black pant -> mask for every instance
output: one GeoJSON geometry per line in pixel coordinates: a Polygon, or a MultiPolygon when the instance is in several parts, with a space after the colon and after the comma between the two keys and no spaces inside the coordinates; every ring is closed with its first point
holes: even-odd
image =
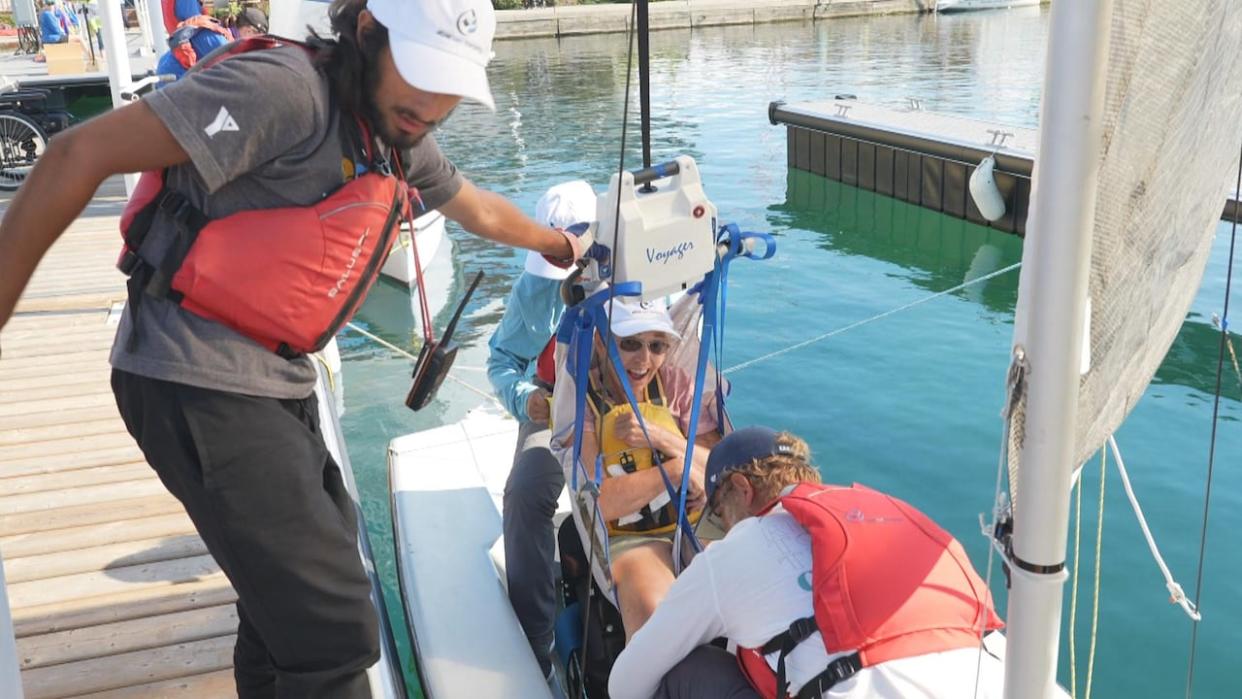
{"type": "Polygon", "coordinates": [[[665,675],[654,699],[759,699],[760,695],[753,689],[740,670],[735,656],[720,648],[713,646],[699,646],[665,675]]]}
{"type": "Polygon", "coordinates": [[[369,597],[370,585],[359,558],[354,506],[337,467],[323,443],[319,431],[316,399],[278,400],[204,389],[113,371],[112,384],[120,414],[147,459],[169,491],[181,501],[208,548],[237,591],[239,623],[233,668],[240,698],[370,698],[365,670],[379,659],[378,618],[369,597]]]}
{"type": "Polygon", "coordinates": [[[506,571],[510,601],[545,675],[549,673],[551,666],[549,653],[553,638],[557,605],[554,564],[556,541],[553,523],[558,498],[566,483],[560,464],[550,451],[550,432],[546,425],[524,422],[520,428],[514,462],[505,486],[503,498],[503,524],[506,571]]]}

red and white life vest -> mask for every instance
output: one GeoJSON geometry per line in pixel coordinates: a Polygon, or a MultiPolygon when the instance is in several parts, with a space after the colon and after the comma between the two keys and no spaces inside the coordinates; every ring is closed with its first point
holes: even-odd
{"type": "MultiPolygon", "coordinates": [[[[227,326],[285,357],[321,350],[357,310],[376,279],[399,228],[400,219],[410,213],[410,197],[418,193],[406,184],[394,155],[395,176],[374,157],[371,138],[362,124],[360,143],[372,167],[314,205],[243,211],[220,219],[210,220],[181,194],[165,186],[163,171],[144,173],[120,220],[124,244],[117,267],[138,282],[144,293],[171,300],[192,313],[227,326]],[[142,244],[159,209],[170,213],[180,230],[161,260],[144,259],[142,244]]],[[[283,46],[292,43],[264,36],[232,43],[195,67],[200,71],[239,53],[283,46]]]]}
{"type": "Polygon", "coordinates": [[[974,569],[959,542],[922,513],[901,500],[856,484],[851,487],[802,484],[770,505],[765,513],[780,504],[811,536],[813,616],[795,621],[791,628],[758,649],[739,649],[738,657],[744,674],[758,693],[766,699],[788,696],[784,673],[785,656],[798,644],[818,630],[829,655],[854,651],[833,661],[825,671],[805,684],[798,697],[817,697],[861,669],[892,660],[979,645],[981,634],[1004,626],[992,607],[990,593],[974,569]],[[764,656],[779,651],[781,655],[775,672],[764,656]]]}

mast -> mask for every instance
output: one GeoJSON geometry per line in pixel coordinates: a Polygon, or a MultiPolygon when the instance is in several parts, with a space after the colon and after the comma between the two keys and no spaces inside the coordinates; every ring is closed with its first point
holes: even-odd
{"type": "MultiPolygon", "coordinates": [[[[652,164],[650,139],[651,129],[650,98],[649,32],[649,0],[637,0],[637,22],[639,61],[639,79],[643,168],[650,168],[652,164]]],[[[648,183],[643,191],[648,191],[651,183],[648,183]]]]}
{"type": "Polygon", "coordinates": [[[1079,386],[1101,142],[1106,67],[1113,0],[1080,0],[1052,4],[1039,140],[1018,310],[1020,317],[1015,330],[1014,351],[1022,351],[1029,366],[1024,430],[1011,556],[1012,588],[1009,598],[1005,695],[1006,699],[1043,699],[1052,695],[1056,681],[1072,472],[1074,459],[1079,386]]]}

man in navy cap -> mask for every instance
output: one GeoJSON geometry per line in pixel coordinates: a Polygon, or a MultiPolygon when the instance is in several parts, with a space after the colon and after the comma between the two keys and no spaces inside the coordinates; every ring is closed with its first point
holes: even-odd
{"type": "Polygon", "coordinates": [[[728,534],[696,557],[673,585],[648,622],[634,636],[612,669],[608,694],[614,699],[687,698],[772,699],[779,697],[850,699],[1001,697],[1003,662],[981,648],[980,635],[1000,626],[988,594],[956,540],[907,503],[859,485],[849,487],[821,485],[806,443],[794,435],[752,426],[731,433],[712,449],[704,474],[708,508],[719,516],[728,534]],[[727,639],[737,656],[707,643],[719,638],[727,639]]]}

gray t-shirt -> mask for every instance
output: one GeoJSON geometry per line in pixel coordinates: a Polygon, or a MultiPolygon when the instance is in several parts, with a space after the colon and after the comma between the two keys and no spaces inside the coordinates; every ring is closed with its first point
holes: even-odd
{"type": "MultiPolygon", "coordinates": [[[[339,116],[331,107],[326,78],[315,69],[305,51],[297,46],[245,53],[188,76],[144,99],[191,158],[189,164],[168,169],[166,185],[182,194],[213,220],[246,210],[313,205],[344,183],[342,140],[338,132],[339,116]]],[[[278,398],[304,398],[312,392],[316,374],[310,357],[286,359],[228,328],[185,311],[172,302],[145,295],[136,303],[132,297],[121,319],[111,355],[112,367],[147,377],[237,393],[278,398]],[[127,348],[132,333],[137,335],[132,351],[127,348]]],[[[405,155],[408,182],[418,187],[427,209],[438,208],[454,197],[464,181],[430,136],[405,155]]],[[[172,219],[159,212],[142,250],[144,259],[159,261],[175,230],[172,219]]]]}

